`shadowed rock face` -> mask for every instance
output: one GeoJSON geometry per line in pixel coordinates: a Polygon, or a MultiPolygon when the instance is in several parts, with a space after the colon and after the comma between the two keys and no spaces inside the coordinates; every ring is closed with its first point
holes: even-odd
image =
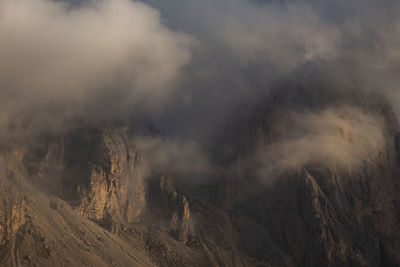
{"type": "Polygon", "coordinates": [[[287,86],[285,93],[276,90],[258,106],[241,112],[229,126],[213,156],[219,168],[219,177],[202,184],[190,182],[190,177],[176,179],[173,169],[152,172],[147,160],[135,144],[136,135],[124,127],[75,128],[60,136],[42,136],[6,147],[1,153],[0,238],[0,265],[79,266],[95,265],[106,266],[380,266],[398,266],[400,262],[400,215],[398,126],[397,121],[390,107],[382,98],[354,91],[314,93],[300,86],[287,86]],[[356,146],[342,155],[333,150],[318,152],[307,148],[320,141],[320,150],[333,148],[325,145],[327,140],[337,146],[345,145],[356,146]],[[370,135],[374,138],[382,137],[383,143],[377,147],[368,145],[370,135]],[[321,132],[306,128],[311,125],[328,129],[321,132]],[[295,164],[276,164],[289,158],[294,160],[295,164]],[[359,160],[344,161],[349,155],[357,155],[359,160]],[[350,114],[346,111],[349,107],[358,112],[350,114]],[[381,127],[378,135],[373,130],[377,127],[381,127]],[[289,134],[288,125],[292,127],[293,133],[289,134]],[[373,126],[365,128],[365,122],[373,126]],[[355,150],[361,153],[350,154],[355,150]]]}
{"type": "MultiPolygon", "coordinates": [[[[286,168],[279,173],[279,177],[259,177],[254,180],[254,164],[240,164],[241,173],[220,191],[231,200],[229,210],[240,237],[240,241],[244,254],[251,256],[258,262],[268,263],[276,257],[279,264],[299,266],[395,266],[399,264],[399,195],[398,186],[399,182],[398,155],[398,130],[396,120],[390,108],[381,98],[367,96],[354,91],[341,94],[342,99],[350,99],[352,107],[356,107],[371,115],[383,118],[383,132],[385,143],[381,150],[372,158],[347,168],[341,168],[335,162],[299,161],[295,168],[286,168]],[[354,99],[349,94],[358,95],[354,99]]],[[[292,89],[292,95],[283,95],[279,92],[270,98],[268,104],[260,107],[248,126],[248,141],[241,144],[248,150],[273,147],[282,135],[280,125],[287,119],[292,108],[299,112],[309,112],[314,113],[324,109],[345,105],[351,105],[343,101],[338,101],[339,96],[321,98],[322,105],[305,103],[301,92],[305,90],[301,87],[292,89]]],[[[306,159],[309,151],[300,151],[306,159]]],[[[280,151],[275,151],[275,156],[279,156],[280,151]]],[[[277,146],[283,150],[286,146],[277,146]]],[[[290,153],[298,152],[289,149],[290,153]]],[[[304,150],[308,147],[300,146],[304,150]]],[[[269,164],[275,164],[273,160],[269,164]]]]}

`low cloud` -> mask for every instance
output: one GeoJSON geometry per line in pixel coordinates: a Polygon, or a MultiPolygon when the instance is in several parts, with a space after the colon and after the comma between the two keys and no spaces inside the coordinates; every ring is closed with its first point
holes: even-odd
{"type": "MultiPolygon", "coordinates": [[[[287,80],[308,88],[310,93],[304,93],[305,103],[321,101],[325,88],[329,86],[332,95],[341,90],[365,90],[388,96],[395,109],[400,105],[399,81],[400,59],[400,5],[398,0],[388,0],[383,3],[371,0],[337,0],[331,1],[303,0],[185,0],[145,0],[141,1],[121,0],[0,0],[0,137],[27,137],[33,131],[57,133],[65,127],[74,127],[75,123],[89,127],[123,122],[133,128],[141,123],[148,125],[163,133],[163,138],[144,137],[138,140],[138,145],[153,162],[148,163],[156,169],[174,169],[181,173],[207,173],[210,169],[210,156],[201,151],[218,151],[217,139],[227,132],[225,125],[240,119],[230,116],[235,112],[259,105],[270,93],[275,83],[287,80]],[[313,75],[318,77],[323,83],[314,82],[313,75]]],[[[342,110],[330,108],[318,113],[290,113],[288,120],[280,123],[281,137],[265,149],[260,149],[258,159],[266,166],[262,173],[273,176],[298,165],[334,162],[344,168],[355,166],[374,157],[383,144],[380,118],[357,109],[358,102],[342,101],[356,107],[347,107],[342,110]]],[[[290,92],[283,86],[279,91],[290,96],[290,92]]]]}
{"type": "Polygon", "coordinates": [[[374,161],[383,150],[385,145],[383,129],[383,124],[381,118],[368,114],[356,108],[348,107],[329,109],[316,113],[290,113],[285,121],[278,125],[279,139],[262,148],[258,149],[256,158],[261,163],[262,167],[259,173],[262,178],[269,180],[277,178],[285,172],[298,167],[313,165],[324,166],[328,167],[333,166],[345,171],[362,166],[362,164],[374,161]]]}
{"type": "Polygon", "coordinates": [[[147,175],[156,175],[162,173],[172,173],[178,178],[185,178],[195,182],[203,181],[209,179],[213,174],[213,166],[209,161],[209,157],[203,152],[197,143],[192,141],[163,139],[159,137],[149,137],[144,136],[140,137],[136,137],[135,140],[136,149],[143,155],[145,166],[147,170],[147,175]]]}
{"type": "Polygon", "coordinates": [[[250,1],[238,1],[236,6],[229,11],[232,11],[223,17],[223,21],[219,26],[217,31],[221,40],[240,61],[245,65],[263,62],[270,65],[280,71],[288,72],[294,69],[301,64],[309,61],[325,59],[333,59],[339,55],[339,50],[341,42],[341,33],[336,26],[325,22],[313,12],[312,6],[304,3],[289,3],[285,5],[274,2],[267,4],[257,4],[250,1]]]}
{"type": "Polygon", "coordinates": [[[175,82],[179,78],[181,70],[191,59],[191,50],[195,43],[194,39],[186,34],[172,31],[163,25],[158,11],[143,3],[126,0],[109,0],[88,1],[76,6],[63,2],[48,0],[1,0],[0,5],[0,84],[2,121],[7,123],[8,118],[19,112],[31,113],[52,105],[52,109],[60,112],[65,107],[66,112],[72,112],[92,106],[91,112],[114,110],[115,106],[128,108],[141,107],[152,110],[164,104],[172,94],[175,82]]]}

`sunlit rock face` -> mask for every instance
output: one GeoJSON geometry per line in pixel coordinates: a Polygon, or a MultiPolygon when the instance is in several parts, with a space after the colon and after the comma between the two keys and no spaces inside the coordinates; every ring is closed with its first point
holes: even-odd
{"type": "Polygon", "coordinates": [[[145,183],[140,155],[135,149],[134,145],[125,132],[121,129],[89,130],[82,129],[72,133],[66,137],[64,141],[65,150],[65,170],[63,176],[63,180],[64,188],[69,188],[69,192],[65,192],[67,197],[72,196],[78,212],[92,220],[100,222],[110,228],[118,227],[118,224],[124,224],[134,222],[138,218],[145,206],[145,183]]]}
{"type": "Polygon", "coordinates": [[[11,248],[16,244],[12,241],[16,238],[18,232],[26,221],[24,209],[24,190],[20,178],[28,176],[21,162],[25,151],[24,147],[17,146],[7,153],[3,153],[0,157],[0,245],[11,248]]]}
{"type": "Polygon", "coordinates": [[[0,205],[0,245],[3,246],[11,245],[9,241],[14,240],[21,226],[25,223],[24,204],[22,192],[15,191],[16,189],[13,187],[8,186],[2,183],[1,195],[0,200],[1,200],[0,205]],[[13,190],[14,192],[11,193],[7,190],[13,190]]]}
{"type": "Polygon", "coordinates": [[[69,201],[77,212],[86,217],[103,225],[109,229],[117,228],[122,225],[136,221],[145,207],[145,181],[140,154],[136,151],[132,141],[125,130],[117,128],[109,129],[90,129],[78,128],[58,137],[48,137],[30,146],[28,152],[24,157],[23,161],[29,172],[29,179],[43,189],[64,198],[69,201]]]}

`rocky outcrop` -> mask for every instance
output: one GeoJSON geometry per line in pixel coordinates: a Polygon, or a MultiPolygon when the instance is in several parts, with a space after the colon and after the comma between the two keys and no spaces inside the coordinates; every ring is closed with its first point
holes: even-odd
{"type": "MultiPolygon", "coordinates": [[[[398,127],[395,117],[389,106],[380,98],[367,97],[360,93],[358,98],[348,97],[355,92],[343,92],[342,99],[351,99],[352,105],[366,112],[383,118],[385,144],[380,152],[373,157],[348,169],[339,166],[333,162],[306,161],[294,168],[288,168],[266,183],[252,169],[258,165],[249,165],[238,157],[236,166],[239,170],[236,175],[231,176],[222,183],[219,197],[223,207],[228,210],[238,233],[243,253],[252,258],[255,264],[267,264],[293,266],[394,266],[400,264],[399,236],[400,232],[398,200],[400,196],[398,189],[399,180],[398,149],[397,145],[398,127]]],[[[266,103],[256,110],[257,114],[248,121],[248,134],[242,136],[247,142],[239,143],[243,147],[235,151],[247,151],[240,156],[245,158],[247,153],[263,146],[267,149],[278,141],[281,136],[280,125],[286,120],[293,109],[299,112],[318,112],[323,109],[340,107],[344,102],[336,102],[337,96],[333,98],[319,98],[322,103],[303,103],[304,88],[295,88],[291,95],[272,94],[266,103]]],[[[273,161],[265,164],[274,164],[273,161]]],[[[275,155],[279,156],[280,150],[275,155]]]]}
{"type": "Polygon", "coordinates": [[[131,239],[129,244],[117,235],[113,234],[74,211],[67,203],[56,197],[49,197],[42,193],[30,190],[29,194],[25,196],[24,212],[25,216],[25,222],[15,234],[9,246],[0,246],[0,266],[7,266],[127,266],[155,266],[147,255],[141,240],[131,239]]]}
{"type": "Polygon", "coordinates": [[[65,138],[65,168],[62,183],[67,190],[65,196],[73,196],[73,201],[79,212],[90,219],[98,222],[110,229],[117,227],[122,224],[135,222],[145,207],[145,181],[140,154],[136,152],[132,141],[122,129],[118,129],[106,130],[91,130],[93,131],[82,130],[72,133],[65,138]]]}
{"type": "Polygon", "coordinates": [[[3,181],[1,185],[0,206],[0,245],[9,245],[14,239],[16,235],[21,227],[25,222],[24,205],[23,196],[21,192],[12,192],[16,190],[14,186],[6,186],[3,181]],[[12,193],[9,193],[10,189],[12,193]]]}
{"type": "Polygon", "coordinates": [[[23,158],[23,163],[28,172],[27,176],[32,183],[36,184],[43,190],[59,196],[69,201],[78,213],[94,221],[115,232],[124,224],[135,222],[145,208],[145,177],[140,154],[135,151],[135,147],[126,130],[119,128],[103,128],[95,129],[79,128],[70,131],[61,136],[50,136],[40,138],[31,144],[26,144],[27,150],[23,158]]]}
{"type": "Polygon", "coordinates": [[[13,242],[20,228],[25,223],[24,202],[24,191],[21,183],[24,181],[20,178],[26,176],[26,171],[21,162],[21,158],[24,152],[23,148],[15,148],[7,153],[1,154],[0,159],[0,235],[0,246],[14,246],[13,242]]]}
{"type": "MultiPolygon", "coordinates": [[[[348,91],[322,94],[314,98],[303,88],[295,87],[284,94],[280,91],[274,92],[257,107],[248,109],[232,124],[223,140],[218,142],[213,156],[218,172],[216,179],[205,179],[203,183],[191,183],[190,178],[175,174],[173,168],[148,170],[147,160],[135,144],[135,134],[127,128],[118,126],[75,128],[60,135],[43,135],[6,146],[1,150],[0,165],[0,264],[6,266],[18,265],[67,266],[99,265],[178,266],[398,266],[400,262],[400,183],[399,138],[397,121],[389,105],[381,98],[364,93],[348,91]],[[299,126],[292,114],[323,114],[322,119],[317,118],[317,126],[328,126],[323,141],[342,140],[344,144],[358,145],[360,159],[348,162],[352,149],[343,161],[335,151],[323,151],[325,144],[318,139],[321,148],[314,154],[306,154],[296,150],[295,161],[279,165],[279,171],[271,167],[283,157],[293,156],[283,140],[299,139],[311,146],[317,134],[302,127],[300,133],[311,136],[300,136],[296,127],[293,134],[288,129],[299,126]],[[363,130],[373,133],[377,126],[382,131],[372,137],[383,137],[384,142],[367,154],[363,148],[370,147],[363,130]],[[345,125],[324,124],[329,119],[345,125]],[[365,121],[372,124],[371,128],[363,128],[365,121]],[[358,113],[350,114],[348,107],[354,108],[358,113]],[[361,124],[363,132],[353,128],[361,124]],[[337,112],[325,114],[325,110],[337,112]],[[325,157],[328,152],[334,156],[325,157]]],[[[314,125],[315,120],[306,120],[305,126],[314,125]]]]}

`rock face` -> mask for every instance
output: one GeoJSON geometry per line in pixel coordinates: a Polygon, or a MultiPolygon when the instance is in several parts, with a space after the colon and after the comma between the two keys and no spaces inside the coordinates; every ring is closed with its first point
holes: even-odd
{"type": "Polygon", "coordinates": [[[27,145],[27,151],[22,160],[27,170],[29,179],[43,189],[67,199],[78,213],[98,223],[111,230],[127,223],[135,222],[145,207],[145,183],[140,155],[136,152],[133,144],[123,129],[118,128],[111,130],[106,128],[102,129],[84,129],[80,128],[72,130],[63,136],[42,138],[36,143],[27,145]]]}
{"type": "Polygon", "coordinates": [[[22,186],[19,181],[14,177],[27,175],[23,168],[21,168],[22,164],[20,164],[23,153],[22,149],[15,149],[6,156],[0,157],[0,166],[1,164],[0,179],[0,246],[12,247],[14,244],[13,240],[14,240],[18,231],[25,222],[23,192],[22,186]]]}
{"type": "Polygon", "coordinates": [[[105,130],[81,130],[73,133],[64,139],[64,165],[65,170],[62,183],[67,190],[66,195],[73,196],[73,201],[77,207],[78,212],[92,220],[96,221],[110,229],[122,224],[135,222],[145,207],[145,184],[141,162],[140,154],[134,150],[134,145],[123,130],[119,129],[113,131],[105,130]]]}
{"type": "MultiPolygon", "coordinates": [[[[379,98],[366,98],[362,94],[353,105],[384,118],[385,147],[372,161],[366,161],[348,170],[341,169],[334,163],[317,163],[302,164],[293,169],[289,169],[269,186],[263,188],[257,181],[247,189],[252,177],[247,173],[232,181],[230,186],[224,188],[233,188],[233,196],[230,211],[240,236],[240,242],[245,254],[254,258],[256,262],[269,264],[271,259],[277,259],[276,264],[300,266],[395,266],[399,264],[399,212],[398,205],[399,195],[398,186],[399,182],[398,153],[397,141],[398,131],[394,116],[390,108],[379,98]]],[[[279,122],[285,120],[289,107],[296,107],[298,111],[304,108],[300,94],[296,91],[292,97],[282,96],[275,96],[262,112],[257,112],[260,116],[249,123],[248,147],[270,146],[279,136],[279,122]]],[[[319,99],[324,103],[323,108],[335,107],[337,104],[334,99],[319,99]]],[[[314,107],[307,106],[308,111],[321,109],[318,102],[314,107]]]]}
{"type": "Polygon", "coordinates": [[[145,250],[140,241],[131,240],[129,244],[118,236],[107,231],[93,222],[83,217],[72,209],[68,204],[56,197],[49,197],[41,193],[32,191],[24,198],[24,221],[15,233],[12,239],[8,239],[9,245],[2,245],[0,266],[155,266],[146,254],[145,250]]]}
{"type": "Polygon", "coordinates": [[[14,185],[11,187],[7,185],[6,186],[4,181],[1,186],[0,209],[0,245],[10,245],[9,242],[15,238],[16,234],[20,228],[25,222],[24,209],[24,204],[21,192],[16,191],[9,194],[10,187],[13,192],[15,189],[14,185]]]}
{"type": "MultiPolygon", "coordinates": [[[[400,265],[400,244],[399,139],[397,121],[388,104],[379,97],[353,91],[320,94],[315,102],[306,89],[300,87],[290,88],[283,95],[278,89],[258,106],[240,114],[243,119],[234,121],[215,151],[215,165],[219,165],[218,179],[211,179],[204,183],[190,183],[190,177],[177,179],[172,169],[152,172],[135,143],[135,133],[121,126],[71,129],[63,135],[41,136],[8,146],[1,151],[0,238],[0,266],[86,266],[90,265],[111,266],[390,266],[400,265]],[[359,111],[345,128],[328,125],[327,139],[316,139],[315,131],[303,130],[287,136],[287,123],[294,127],[292,114],[324,114],[325,110],[342,110],[344,106],[356,107],[359,111]],[[297,147],[308,148],[311,133],[314,142],[321,142],[321,148],[332,148],[321,141],[343,139],[344,144],[355,145],[362,144],[360,160],[347,162],[348,155],[329,151],[322,153],[288,150],[282,141],[283,137],[308,144],[297,147]],[[372,149],[364,139],[366,132],[353,128],[365,122],[357,114],[380,118],[379,125],[384,142],[372,153],[364,153],[364,148],[372,149]],[[279,172],[275,166],[278,159],[296,158],[295,164],[279,164],[279,172]],[[268,153],[274,147],[273,157],[268,153]]],[[[339,112],[339,116],[322,116],[342,123],[348,115],[339,112]]]]}

